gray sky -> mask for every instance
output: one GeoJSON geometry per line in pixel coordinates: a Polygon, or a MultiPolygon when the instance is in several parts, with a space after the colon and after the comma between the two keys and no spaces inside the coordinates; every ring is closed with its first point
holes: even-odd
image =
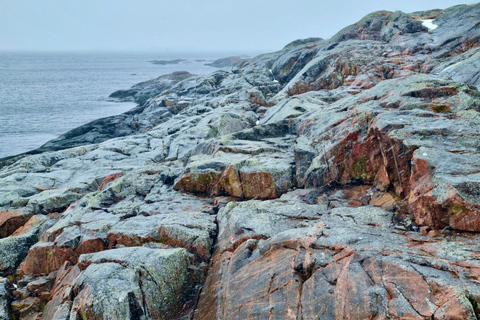
{"type": "Polygon", "coordinates": [[[370,12],[384,10],[409,12],[437,8],[444,8],[463,3],[471,4],[475,1],[447,0],[373,0],[369,1],[361,0],[328,1],[323,0],[176,0],[45,0],[0,0],[0,50],[21,50],[46,51],[69,50],[136,51],[166,51],[170,52],[195,51],[266,52],[280,49],[290,41],[301,38],[316,37],[328,38],[344,27],[357,21],[370,12]]]}

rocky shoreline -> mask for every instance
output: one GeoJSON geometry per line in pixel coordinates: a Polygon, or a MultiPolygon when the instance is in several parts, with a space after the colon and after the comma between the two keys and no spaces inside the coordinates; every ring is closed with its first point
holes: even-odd
{"type": "Polygon", "coordinates": [[[0,160],[0,319],[395,319],[479,319],[480,310],[480,3],[409,14],[383,11],[372,13],[329,39],[311,38],[292,42],[279,51],[240,61],[230,70],[220,70],[203,77],[181,71],[138,84],[130,89],[116,91],[111,97],[135,101],[139,106],[121,115],[100,119],[68,132],[27,154],[0,160]]]}

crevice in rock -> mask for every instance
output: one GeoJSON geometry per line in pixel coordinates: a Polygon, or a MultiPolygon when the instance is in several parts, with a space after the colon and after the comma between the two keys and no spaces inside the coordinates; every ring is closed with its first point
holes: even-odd
{"type": "MultiPolygon", "coordinates": [[[[214,253],[216,249],[218,244],[219,226],[218,216],[218,212],[220,209],[219,205],[214,207],[215,213],[215,217],[214,222],[216,227],[211,235],[212,243],[210,251],[210,260],[205,262],[208,263],[208,267],[205,271],[205,279],[207,279],[210,274],[214,260],[213,262],[214,253]]],[[[197,289],[195,297],[191,300],[192,304],[192,311],[190,316],[190,320],[194,319],[196,312],[195,312],[198,308],[198,306],[202,292],[203,292],[205,283],[199,285],[197,289]]]]}
{"type": "Polygon", "coordinates": [[[479,318],[480,318],[480,306],[479,302],[471,293],[467,291],[466,294],[466,296],[470,303],[474,312],[476,317],[479,318]]]}
{"type": "Polygon", "coordinates": [[[267,236],[261,235],[256,235],[252,236],[246,236],[241,238],[237,240],[222,251],[222,253],[227,252],[232,252],[232,253],[236,251],[240,245],[247,241],[251,239],[258,240],[267,240],[268,238],[267,236]]]}
{"type": "Polygon", "coordinates": [[[133,292],[129,292],[128,294],[128,298],[129,312],[130,319],[140,319],[145,314],[143,310],[145,310],[148,316],[148,310],[146,306],[145,298],[145,294],[142,287],[142,282],[140,278],[139,281],[139,286],[142,296],[142,300],[143,308],[139,305],[138,300],[133,292]]]}

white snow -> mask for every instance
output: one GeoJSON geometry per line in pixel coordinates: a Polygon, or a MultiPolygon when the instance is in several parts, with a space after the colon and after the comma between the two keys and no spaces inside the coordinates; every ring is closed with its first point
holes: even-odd
{"type": "Polygon", "coordinates": [[[427,19],[423,20],[419,20],[422,21],[422,25],[426,27],[430,30],[433,30],[437,28],[438,26],[434,24],[433,23],[434,19],[427,19]]]}

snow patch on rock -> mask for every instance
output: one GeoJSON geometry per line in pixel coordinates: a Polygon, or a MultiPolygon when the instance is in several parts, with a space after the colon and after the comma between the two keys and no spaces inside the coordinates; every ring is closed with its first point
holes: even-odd
{"type": "Polygon", "coordinates": [[[438,26],[433,23],[434,19],[426,19],[424,20],[420,20],[422,21],[422,25],[426,27],[430,30],[433,30],[437,28],[438,26]]]}

